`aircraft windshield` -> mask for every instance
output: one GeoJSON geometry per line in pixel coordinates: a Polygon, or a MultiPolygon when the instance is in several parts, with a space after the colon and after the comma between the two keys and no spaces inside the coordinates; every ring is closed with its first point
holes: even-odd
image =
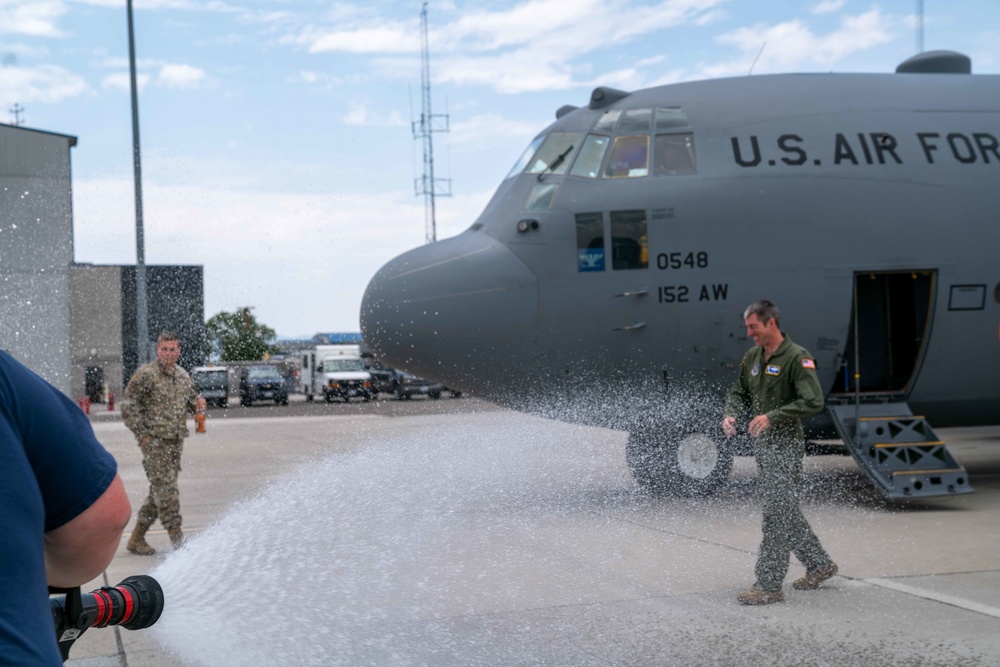
{"type": "Polygon", "coordinates": [[[590,178],[596,178],[600,172],[600,166],[610,141],[609,137],[597,135],[589,135],[586,139],[581,149],[577,160],[570,173],[575,176],[582,176],[590,178]]]}
{"type": "MultiPolygon", "coordinates": [[[[508,178],[520,174],[536,174],[541,182],[546,174],[566,174],[587,178],[634,178],[639,177],[688,175],[697,173],[693,132],[683,130],[691,127],[683,108],[677,107],[656,107],[624,110],[609,110],[595,120],[594,131],[608,134],[555,133],[535,138],[508,174],[508,178]]],[[[554,190],[535,187],[525,208],[542,209],[550,207],[554,190]]]]}
{"type": "Polygon", "coordinates": [[[522,173],[531,158],[536,152],[544,139],[545,138],[540,136],[535,138],[522,154],[509,173],[508,172],[507,178],[522,173]]]}
{"type": "Polygon", "coordinates": [[[323,363],[324,372],[338,372],[363,371],[364,369],[360,359],[326,358],[323,363]]]}
{"type": "Polygon", "coordinates": [[[682,134],[664,134],[656,135],[654,142],[654,176],[696,174],[696,166],[693,134],[684,133],[682,134]]]}
{"type": "Polygon", "coordinates": [[[649,138],[647,134],[637,136],[622,136],[616,138],[605,171],[604,175],[611,178],[644,176],[648,175],[649,138]]]}
{"type": "Polygon", "coordinates": [[[523,172],[531,174],[561,174],[565,173],[583,139],[583,135],[574,133],[570,134],[556,133],[547,136],[531,157],[524,161],[523,172]]]}

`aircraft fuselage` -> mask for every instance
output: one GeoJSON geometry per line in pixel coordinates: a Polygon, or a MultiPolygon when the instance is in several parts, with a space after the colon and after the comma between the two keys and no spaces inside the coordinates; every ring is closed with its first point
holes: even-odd
{"type": "Polygon", "coordinates": [[[598,88],[589,106],[566,111],[541,133],[470,229],[453,238],[415,249],[391,261],[372,279],[361,310],[364,339],[389,363],[515,408],[565,419],[628,429],[664,396],[694,400],[725,393],[743,354],[754,343],[746,337],[741,313],[750,302],[766,297],[782,308],[782,329],[814,354],[822,384],[833,395],[854,392],[855,369],[865,393],[899,395],[939,425],[995,422],[1000,409],[1000,75],[896,74],[773,75],[684,83],[625,93],[598,88]]]}

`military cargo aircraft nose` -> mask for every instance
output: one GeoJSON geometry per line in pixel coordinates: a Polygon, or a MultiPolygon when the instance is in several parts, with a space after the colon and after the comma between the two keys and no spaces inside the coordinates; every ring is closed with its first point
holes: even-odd
{"type": "Polygon", "coordinates": [[[442,382],[454,389],[488,384],[502,391],[503,380],[496,359],[525,358],[535,346],[538,317],[538,288],[536,275],[505,246],[492,237],[477,231],[468,231],[458,236],[414,249],[392,260],[377,272],[366,289],[360,314],[363,337],[376,356],[395,367],[442,382]]]}

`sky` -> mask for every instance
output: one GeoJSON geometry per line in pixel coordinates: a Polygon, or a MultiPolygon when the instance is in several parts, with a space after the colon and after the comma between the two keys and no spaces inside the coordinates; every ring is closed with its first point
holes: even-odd
{"type": "MultiPolygon", "coordinates": [[[[309,337],[318,332],[359,331],[359,308],[367,281],[390,259],[425,242],[425,198],[416,193],[415,182],[423,174],[423,143],[414,138],[413,124],[421,115],[421,2],[395,0],[337,1],[299,0],[134,0],[134,9],[146,263],[204,265],[206,316],[247,307],[282,338],[309,337]]],[[[792,72],[891,72],[918,49],[916,0],[485,0],[427,2],[431,111],[442,131],[433,133],[435,176],[451,195],[436,197],[436,238],[453,237],[471,225],[530,140],[554,120],[562,104],[585,105],[594,86],[605,85],[625,90],[699,79],[792,72]]],[[[75,260],[82,263],[127,264],[137,261],[127,18],[125,0],[0,0],[0,121],[79,138],[72,152],[75,260]]],[[[974,74],[1000,73],[1000,0],[923,0],[923,49],[954,49],[972,57],[974,74]]]]}

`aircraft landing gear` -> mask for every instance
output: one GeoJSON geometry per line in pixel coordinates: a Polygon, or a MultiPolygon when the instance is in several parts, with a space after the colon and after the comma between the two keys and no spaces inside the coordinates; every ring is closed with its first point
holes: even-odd
{"type": "Polygon", "coordinates": [[[633,476],[641,486],[656,494],[696,497],[710,495],[726,482],[729,476],[733,461],[732,451],[723,442],[721,434],[705,432],[693,432],[674,437],[663,430],[630,432],[626,452],[627,463],[633,476]]]}

